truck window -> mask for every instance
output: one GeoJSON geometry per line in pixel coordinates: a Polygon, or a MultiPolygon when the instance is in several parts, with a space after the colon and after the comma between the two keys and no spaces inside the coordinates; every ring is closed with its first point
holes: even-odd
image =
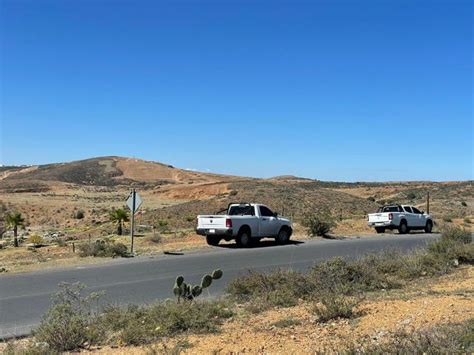
{"type": "Polygon", "coordinates": [[[249,215],[254,216],[255,214],[255,210],[253,206],[245,205],[243,206],[238,205],[234,206],[231,206],[229,210],[228,215],[232,215],[230,216],[237,215],[249,215]]]}
{"type": "Polygon", "coordinates": [[[268,208],[264,206],[260,206],[259,209],[260,207],[260,212],[261,216],[268,217],[273,217],[274,215],[274,213],[268,208]]]}
{"type": "Polygon", "coordinates": [[[420,210],[419,211],[416,207],[412,207],[413,213],[418,214],[422,214],[420,210]]]}
{"type": "Polygon", "coordinates": [[[381,212],[398,212],[399,210],[398,211],[398,206],[387,206],[383,207],[383,208],[381,212]]]}
{"type": "Polygon", "coordinates": [[[410,207],[409,206],[405,206],[403,207],[405,211],[405,212],[410,213],[412,213],[412,211],[410,207]]]}

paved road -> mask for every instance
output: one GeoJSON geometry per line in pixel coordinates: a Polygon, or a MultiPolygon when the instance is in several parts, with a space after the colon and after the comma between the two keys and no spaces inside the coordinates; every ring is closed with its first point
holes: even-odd
{"type": "Polygon", "coordinates": [[[411,234],[409,235],[391,235],[339,240],[314,240],[283,246],[262,243],[262,247],[247,249],[238,249],[230,247],[216,247],[210,251],[192,252],[182,255],[162,255],[151,258],[147,257],[115,260],[105,264],[51,270],[22,274],[0,275],[0,338],[24,335],[29,333],[33,327],[39,323],[41,317],[50,305],[51,296],[57,289],[59,282],[81,282],[88,286],[87,291],[106,290],[105,301],[123,304],[130,303],[147,303],[157,299],[173,298],[172,287],[176,276],[182,274],[188,282],[198,283],[202,275],[220,267],[224,272],[223,278],[213,284],[209,290],[213,296],[222,294],[225,286],[230,280],[250,269],[263,271],[281,267],[290,267],[297,270],[305,270],[315,263],[336,256],[341,256],[350,258],[360,256],[368,252],[391,248],[407,250],[425,245],[429,241],[438,237],[434,234],[411,234]]]}

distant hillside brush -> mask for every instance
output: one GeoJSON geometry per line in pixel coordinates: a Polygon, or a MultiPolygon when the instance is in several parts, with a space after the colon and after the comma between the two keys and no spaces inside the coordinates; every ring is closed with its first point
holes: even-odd
{"type": "Polygon", "coordinates": [[[116,224],[117,228],[117,233],[118,235],[122,235],[123,231],[123,223],[129,221],[129,215],[127,211],[124,209],[120,208],[118,209],[114,209],[110,212],[109,217],[110,217],[110,221],[116,224]]]}
{"type": "Polygon", "coordinates": [[[303,219],[303,224],[307,229],[308,233],[311,237],[322,236],[326,236],[331,230],[336,225],[333,218],[328,214],[316,214],[314,215],[308,215],[303,219]]]}
{"type": "Polygon", "coordinates": [[[122,243],[115,243],[114,241],[102,240],[98,240],[94,243],[87,243],[79,245],[79,252],[81,257],[93,256],[94,257],[125,257],[129,256],[128,250],[126,246],[122,243]]]}
{"type": "Polygon", "coordinates": [[[160,233],[158,233],[154,232],[152,236],[150,237],[150,241],[154,243],[158,244],[162,242],[162,237],[160,233]]]}
{"type": "Polygon", "coordinates": [[[75,211],[74,214],[74,218],[77,219],[83,219],[85,215],[84,211],[82,210],[77,210],[79,211],[75,211]]]}
{"type": "Polygon", "coordinates": [[[28,239],[28,241],[36,246],[39,246],[43,244],[44,243],[44,239],[39,235],[31,235],[28,239]]]}

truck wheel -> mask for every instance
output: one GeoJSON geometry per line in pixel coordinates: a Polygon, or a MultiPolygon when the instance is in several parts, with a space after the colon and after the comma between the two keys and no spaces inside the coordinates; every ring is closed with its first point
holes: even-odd
{"type": "Polygon", "coordinates": [[[428,220],[426,224],[425,229],[424,228],[425,233],[430,233],[432,232],[433,224],[431,220],[428,220]]]}
{"type": "Polygon", "coordinates": [[[206,238],[207,244],[213,246],[217,246],[219,243],[221,239],[221,238],[214,236],[207,235],[206,238]]]}
{"type": "Polygon", "coordinates": [[[245,230],[241,232],[240,232],[236,239],[236,242],[239,247],[249,247],[251,243],[251,238],[249,233],[245,230]]]}
{"type": "Polygon", "coordinates": [[[381,233],[385,233],[385,227],[375,227],[376,233],[380,234],[381,233]]]}
{"type": "Polygon", "coordinates": [[[283,245],[281,244],[285,244],[289,242],[290,236],[287,230],[283,228],[283,229],[280,230],[277,237],[275,238],[277,243],[278,244],[283,245]]]}
{"type": "Polygon", "coordinates": [[[398,229],[400,235],[401,234],[406,234],[408,232],[408,228],[407,223],[406,221],[401,221],[398,229]]]}

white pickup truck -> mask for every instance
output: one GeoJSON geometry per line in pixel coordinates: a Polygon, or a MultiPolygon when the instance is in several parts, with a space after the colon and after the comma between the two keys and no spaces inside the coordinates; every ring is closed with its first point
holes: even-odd
{"type": "Polygon", "coordinates": [[[249,203],[231,203],[225,211],[227,214],[205,215],[200,215],[197,217],[198,223],[196,231],[199,235],[206,236],[206,240],[209,245],[217,245],[223,239],[229,241],[235,239],[238,246],[247,247],[265,237],[274,238],[280,244],[288,243],[293,231],[292,224],[290,220],[278,216],[278,214],[273,212],[265,205],[249,203]]]}
{"type": "Polygon", "coordinates": [[[433,221],[431,215],[427,214],[413,206],[401,205],[389,205],[379,208],[377,213],[368,214],[368,223],[369,227],[375,227],[376,233],[384,233],[386,229],[397,229],[401,235],[407,233],[411,230],[423,230],[427,233],[431,233],[433,225],[433,221]]]}

